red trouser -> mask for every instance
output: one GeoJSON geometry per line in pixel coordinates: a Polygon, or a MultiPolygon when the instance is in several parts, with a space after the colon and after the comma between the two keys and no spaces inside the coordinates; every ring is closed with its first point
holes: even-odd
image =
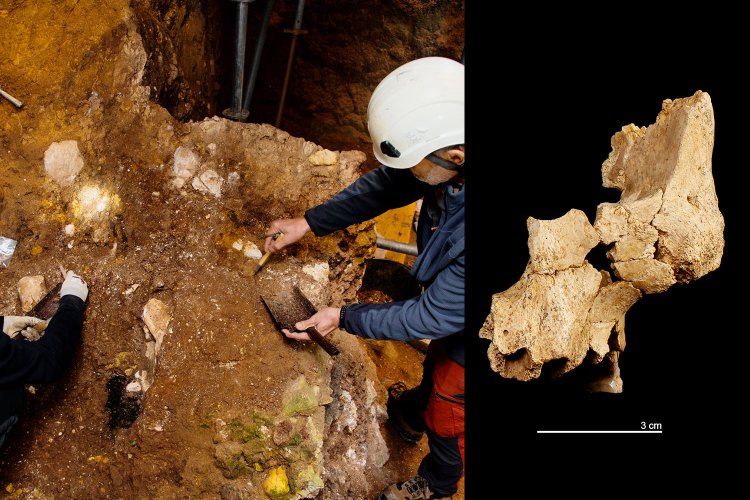
{"type": "Polygon", "coordinates": [[[450,359],[439,341],[432,341],[428,353],[432,366],[431,374],[432,388],[424,416],[427,431],[430,453],[425,457],[420,465],[419,474],[426,478],[432,490],[437,494],[448,496],[456,492],[458,482],[464,474],[464,386],[465,378],[463,366],[450,359]]]}

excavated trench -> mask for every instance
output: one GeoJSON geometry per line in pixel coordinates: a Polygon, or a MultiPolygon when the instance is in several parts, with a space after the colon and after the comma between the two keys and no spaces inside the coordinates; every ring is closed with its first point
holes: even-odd
{"type": "MultiPolygon", "coordinates": [[[[422,353],[405,344],[368,342],[338,331],[331,338],[342,353],[333,359],[315,344],[288,341],[277,331],[260,297],[298,285],[316,307],[356,301],[365,270],[376,248],[372,221],[320,238],[310,237],[271,259],[257,276],[251,271],[261,254],[263,233],[273,218],[296,216],[344,187],[364,171],[365,153],[318,144],[263,122],[241,123],[218,116],[225,85],[216,83],[224,65],[210,56],[226,34],[226,25],[211,24],[227,12],[222,2],[65,2],[55,6],[18,0],[0,11],[0,47],[12,56],[0,62],[3,86],[25,102],[22,109],[1,105],[0,120],[4,125],[0,155],[0,235],[18,242],[12,256],[0,270],[0,315],[24,314],[16,286],[24,277],[37,276],[44,291],[59,283],[59,265],[80,272],[91,286],[80,348],[62,381],[28,388],[28,406],[20,427],[0,455],[0,482],[8,494],[38,498],[365,498],[413,472],[427,445],[407,446],[399,442],[384,420],[385,386],[400,379],[410,385],[418,383],[422,353]]],[[[387,72],[385,66],[367,77],[376,80],[387,72]]],[[[279,1],[283,13],[294,6],[279,1]]]]}
{"type": "MultiPolygon", "coordinates": [[[[461,60],[464,54],[464,2],[460,0],[375,0],[365,3],[336,0],[322,0],[304,3],[300,18],[302,31],[297,35],[292,64],[288,67],[299,3],[292,0],[274,0],[263,37],[266,0],[258,0],[247,4],[246,36],[242,98],[248,122],[274,124],[295,136],[305,138],[332,150],[371,150],[366,124],[366,110],[371,91],[394,67],[416,58],[436,55],[461,60]],[[254,84],[249,85],[254,63],[256,67],[254,84]]],[[[135,0],[131,3],[146,50],[151,55],[145,65],[143,84],[151,88],[151,97],[180,121],[200,120],[206,117],[219,116],[232,107],[235,88],[239,6],[233,1],[164,0],[160,1],[135,0]]],[[[377,165],[370,155],[363,160],[362,168],[367,171],[377,165]]]]}

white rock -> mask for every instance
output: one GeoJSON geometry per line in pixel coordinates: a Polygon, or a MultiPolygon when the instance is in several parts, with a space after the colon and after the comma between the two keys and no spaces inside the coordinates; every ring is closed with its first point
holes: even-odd
{"type": "Polygon", "coordinates": [[[255,244],[251,242],[245,243],[243,254],[248,258],[259,259],[262,257],[262,253],[260,249],[255,244]]]}
{"type": "MultiPolygon", "coordinates": [[[[138,371],[134,375],[134,377],[140,384],[144,393],[148,391],[153,381],[153,377],[147,369],[143,369],[138,371]]],[[[153,345],[153,342],[149,343],[153,345]]]]}
{"type": "Polygon", "coordinates": [[[226,181],[213,170],[207,170],[198,177],[194,177],[192,181],[192,187],[197,190],[205,194],[210,194],[217,198],[221,197],[221,193],[223,184],[226,181]]]}
{"type": "Polygon", "coordinates": [[[321,166],[332,165],[338,162],[339,154],[329,150],[325,149],[316,152],[309,156],[308,160],[312,165],[321,166]]]}
{"type": "Polygon", "coordinates": [[[241,251],[243,247],[243,242],[241,239],[237,239],[232,245],[232,248],[238,251],[241,251]]]}
{"type": "Polygon", "coordinates": [[[234,171],[228,175],[227,180],[227,188],[231,188],[235,186],[239,183],[240,178],[240,174],[238,172],[234,171]]]}
{"type": "Polygon", "coordinates": [[[156,341],[155,352],[158,355],[164,336],[167,331],[168,325],[172,318],[169,312],[167,305],[160,300],[151,298],[144,307],[142,318],[149,331],[156,341]]]}
{"type": "Polygon", "coordinates": [[[217,150],[217,146],[215,143],[211,143],[206,146],[206,151],[210,154],[208,155],[214,156],[217,150]]]}
{"type": "Polygon", "coordinates": [[[320,283],[324,283],[328,281],[329,271],[329,266],[327,262],[318,262],[318,263],[311,265],[310,264],[303,266],[303,272],[311,276],[315,281],[320,283]]]}
{"type": "Polygon", "coordinates": [[[200,164],[200,159],[191,149],[185,146],[181,146],[176,149],[173,156],[174,160],[173,169],[173,174],[175,178],[174,183],[179,179],[183,181],[178,188],[183,186],[186,180],[193,176],[197,171],[200,164]]]}
{"type": "Polygon", "coordinates": [[[356,429],[358,421],[358,417],[357,406],[354,402],[350,393],[346,390],[342,390],[340,395],[339,408],[341,417],[338,421],[339,430],[345,430],[350,433],[356,429]]]}
{"type": "Polygon", "coordinates": [[[47,175],[61,186],[70,186],[84,165],[84,161],[80,154],[77,141],[73,140],[64,141],[52,143],[45,152],[44,157],[44,165],[47,175]]]}
{"type": "Polygon", "coordinates": [[[128,392],[141,392],[142,390],[141,384],[137,381],[133,381],[128,384],[127,385],[125,389],[128,392]]]}

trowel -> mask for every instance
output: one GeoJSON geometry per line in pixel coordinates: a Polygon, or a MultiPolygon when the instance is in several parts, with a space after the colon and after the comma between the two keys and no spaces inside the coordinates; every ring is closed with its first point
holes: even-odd
{"type": "MultiPolygon", "coordinates": [[[[306,320],[317,312],[315,308],[296,285],[290,290],[283,290],[275,294],[261,295],[261,299],[268,310],[276,326],[279,331],[286,329],[295,333],[302,333],[295,328],[295,324],[300,321],[306,320]]],[[[322,335],[317,330],[315,327],[311,326],[304,331],[331,356],[335,356],[339,354],[339,350],[322,335]]]]}

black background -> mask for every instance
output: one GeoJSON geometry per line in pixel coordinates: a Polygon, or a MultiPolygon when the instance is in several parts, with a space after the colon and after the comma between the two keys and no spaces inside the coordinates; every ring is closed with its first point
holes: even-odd
{"type": "Polygon", "coordinates": [[[574,207],[585,211],[593,224],[598,203],[619,200],[620,191],[602,188],[601,166],[611,150],[610,138],[625,125],[649,126],[655,122],[663,100],[689,97],[699,90],[710,94],[716,121],[713,172],[719,206],[725,220],[725,248],[720,268],[699,279],[641,299],[626,313],[626,347],[620,359],[622,394],[590,394],[562,383],[523,383],[505,380],[489,368],[486,352],[490,341],[470,335],[467,363],[466,498],[500,498],[510,483],[522,483],[537,493],[562,486],[552,478],[562,475],[566,484],[592,487],[597,478],[611,485],[636,479],[668,483],[668,478],[680,477],[683,484],[707,478],[703,475],[691,476],[692,466],[708,467],[729,459],[745,424],[741,366],[745,364],[747,331],[738,297],[745,296],[740,238],[744,228],[744,170],[749,166],[746,152],[748,78],[744,76],[748,41],[739,15],[686,8],[661,12],[638,10],[635,4],[618,12],[596,12],[538,5],[522,10],[490,12],[475,1],[466,10],[467,140],[467,331],[476,333],[489,313],[491,297],[519,280],[528,260],[526,218],[555,219],[574,207]],[[663,434],[583,434],[539,435],[536,430],[639,430],[643,422],[660,424],[663,434]]]}

